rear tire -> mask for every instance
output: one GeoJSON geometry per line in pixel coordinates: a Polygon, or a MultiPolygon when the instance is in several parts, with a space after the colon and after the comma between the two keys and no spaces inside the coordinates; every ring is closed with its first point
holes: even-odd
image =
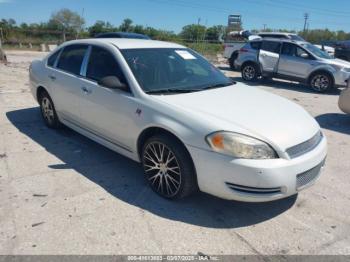
{"type": "Polygon", "coordinates": [[[229,62],[230,68],[231,70],[235,70],[236,69],[235,64],[235,60],[237,59],[238,55],[238,53],[233,53],[231,56],[231,58],[229,58],[229,62]]]}
{"type": "Polygon", "coordinates": [[[142,154],[142,164],[146,178],[152,190],[161,196],[168,199],[180,199],[188,196],[198,190],[197,181],[194,166],[191,158],[189,154],[182,144],[169,135],[161,134],[152,137],[147,140],[143,147],[142,154]]]}
{"type": "Polygon", "coordinates": [[[328,91],[332,89],[334,85],[334,83],[333,79],[330,75],[329,73],[323,72],[317,72],[313,74],[312,74],[310,78],[309,84],[311,88],[315,91],[319,93],[323,93],[328,91]]]}
{"type": "Polygon", "coordinates": [[[241,71],[243,80],[250,82],[253,82],[257,81],[259,75],[258,72],[259,72],[258,69],[257,65],[253,63],[248,63],[243,65],[241,71]]]}
{"type": "Polygon", "coordinates": [[[46,91],[43,91],[40,95],[39,100],[41,112],[44,121],[47,126],[47,127],[55,129],[59,128],[61,125],[56,112],[52,99],[46,91]]]}

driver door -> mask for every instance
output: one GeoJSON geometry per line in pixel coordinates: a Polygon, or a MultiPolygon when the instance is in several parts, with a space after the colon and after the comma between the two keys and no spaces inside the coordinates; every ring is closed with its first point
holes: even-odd
{"type": "Polygon", "coordinates": [[[305,79],[316,65],[317,65],[317,61],[313,59],[313,57],[303,49],[299,46],[293,43],[284,43],[282,49],[280,61],[278,67],[278,74],[288,76],[305,79]]]}
{"type": "Polygon", "coordinates": [[[259,53],[259,59],[258,59],[261,66],[263,72],[271,73],[275,73],[277,70],[280,54],[281,43],[277,41],[263,41],[262,46],[259,53]]]}

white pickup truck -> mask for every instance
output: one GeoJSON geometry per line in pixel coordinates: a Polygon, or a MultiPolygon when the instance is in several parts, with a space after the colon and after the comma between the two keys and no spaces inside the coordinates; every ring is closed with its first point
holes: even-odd
{"type": "Polygon", "coordinates": [[[230,67],[233,70],[235,68],[234,63],[235,59],[238,57],[239,51],[246,43],[247,40],[250,34],[251,33],[247,33],[248,35],[245,33],[249,31],[233,31],[228,34],[228,35],[224,44],[224,54],[223,56],[228,60],[230,67]]]}

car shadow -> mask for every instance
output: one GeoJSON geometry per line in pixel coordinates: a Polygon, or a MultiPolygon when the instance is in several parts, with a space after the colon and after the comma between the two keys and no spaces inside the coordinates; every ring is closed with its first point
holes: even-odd
{"type": "MultiPolygon", "coordinates": [[[[230,77],[231,80],[235,82],[242,83],[243,83],[249,86],[262,86],[271,87],[277,89],[282,89],[304,93],[317,94],[321,94],[314,91],[309,87],[304,84],[299,83],[297,82],[285,81],[277,79],[261,79],[255,82],[249,82],[245,81],[240,77],[230,77]]],[[[339,88],[334,88],[328,92],[324,93],[327,95],[339,95],[341,91],[339,88]]]]}
{"type": "Polygon", "coordinates": [[[41,120],[39,107],[10,111],[6,115],[10,122],[22,133],[43,147],[51,154],[61,160],[64,164],[50,165],[49,169],[72,169],[104,189],[113,196],[129,204],[164,218],[209,228],[237,228],[256,224],[274,218],[292,207],[298,196],[293,196],[285,199],[266,203],[246,203],[223,200],[203,193],[199,193],[183,200],[171,201],[164,199],[155,194],[148,186],[144,178],[142,169],[139,164],[120,155],[98,144],[70,129],[64,128],[57,130],[48,129],[41,120]]]}
{"type": "Polygon", "coordinates": [[[316,117],[316,119],[322,128],[350,135],[350,115],[339,113],[326,113],[328,114],[323,114],[316,117]]]}

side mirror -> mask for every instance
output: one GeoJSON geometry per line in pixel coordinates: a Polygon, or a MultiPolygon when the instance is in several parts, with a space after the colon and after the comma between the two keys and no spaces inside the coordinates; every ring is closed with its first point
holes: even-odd
{"type": "Polygon", "coordinates": [[[305,59],[309,59],[309,55],[306,53],[302,53],[300,56],[300,57],[305,59]]]}
{"type": "Polygon", "coordinates": [[[123,91],[128,92],[130,91],[129,87],[124,83],[121,82],[118,77],[114,76],[108,76],[103,78],[98,81],[98,85],[111,89],[118,89],[123,91]]]}

